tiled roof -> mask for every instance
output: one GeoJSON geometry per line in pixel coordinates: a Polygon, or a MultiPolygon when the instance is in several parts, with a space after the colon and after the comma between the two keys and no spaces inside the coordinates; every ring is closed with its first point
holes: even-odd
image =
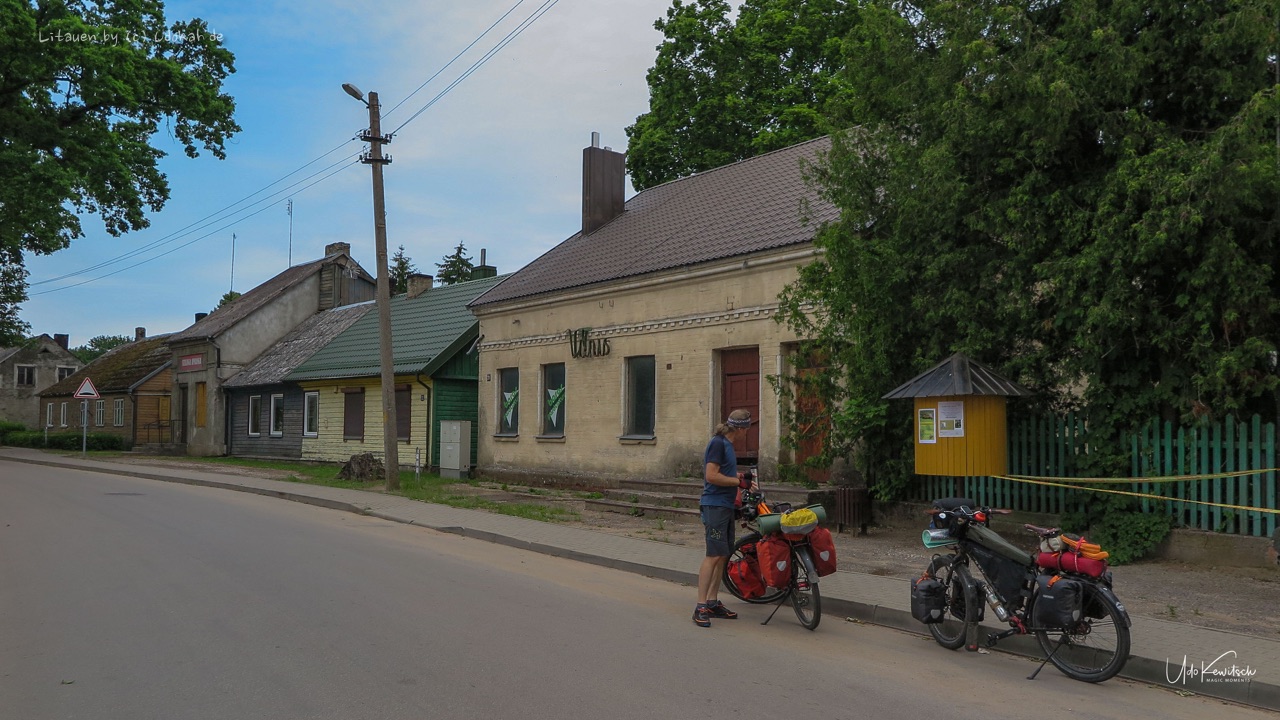
{"type": "Polygon", "coordinates": [[[472,303],[474,307],[809,242],[822,224],[838,219],[838,208],[819,196],[805,181],[805,166],[830,148],[830,138],[824,137],[648,189],[627,200],[623,213],[590,235],[574,234],[472,303]]]}
{"type": "Polygon", "coordinates": [[[287,269],[224,306],[216,309],[207,316],[187,328],[172,335],[170,342],[197,340],[216,337],[240,321],[305,279],[320,271],[326,262],[331,261],[345,253],[335,253],[324,258],[294,266],[287,269]]]}
{"type": "Polygon", "coordinates": [[[1031,392],[1017,383],[1007,379],[981,363],[970,359],[962,353],[956,353],[931,369],[884,395],[882,399],[897,399],[929,397],[975,395],[1000,396],[1029,396],[1031,392]]]}
{"type": "MultiPolygon", "coordinates": [[[[503,275],[433,288],[414,298],[403,295],[391,298],[393,363],[396,374],[421,373],[428,376],[473,338],[479,323],[467,307],[468,303],[509,276],[503,275]]],[[[378,313],[374,310],[367,313],[285,377],[290,381],[380,376],[378,313]]]]}
{"type": "Polygon", "coordinates": [[[172,360],[172,354],[166,343],[171,339],[172,334],[164,334],[133,341],[112,349],[78,371],[42,391],[40,396],[69,396],[75,393],[85,377],[89,377],[100,394],[128,392],[137,384],[161,369],[172,360]]]}
{"type": "Polygon", "coordinates": [[[224,387],[244,387],[279,383],[291,372],[374,307],[373,301],[331,309],[320,313],[309,318],[230,379],[223,383],[224,387]]]}

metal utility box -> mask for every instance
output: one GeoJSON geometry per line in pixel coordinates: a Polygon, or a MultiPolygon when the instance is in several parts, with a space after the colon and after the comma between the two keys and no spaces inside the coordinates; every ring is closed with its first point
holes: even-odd
{"type": "Polygon", "coordinates": [[[468,476],[472,465],[471,448],[471,421],[440,421],[440,473],[443,478],[460,479],[468,476]]]}

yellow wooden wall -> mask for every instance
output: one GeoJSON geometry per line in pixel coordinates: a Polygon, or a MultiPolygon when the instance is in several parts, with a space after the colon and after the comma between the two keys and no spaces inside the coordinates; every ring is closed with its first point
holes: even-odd
{"type": "MultiPolygon", "coordinates": [[[[303,436],[302,459],[307,460],[345,462],[353,455],[368,452],[381,459],[384,453],[380,378],[353,378],[349,379],[306,381],[300,383],[304,392],[319,392],[318,436],[303,436]],[[340,390],[347,387],[364,387],[365,410],[364,442],[343,440],[345,398],[340,390]]],[[[413,375],[396,376],[396,384],[411,384],[411,417],[409,442],[400,441],[398,459],[402,470],[413,470],[416,449],[421,451],[423,467],[429,466],[431,445],[430,426],[431,382],[424,388],[413,375]]]]}
{"type": "Polygon", "coordinates": [[[915,432],[915,473],[925,475],[962,476],[1007,475],[1007,439],[1006,398],[999,396],[949,396],[942,397],[916,398],[912,424],[915,432]],[[919,443],[918,411],[927,408],[937,409],[941,401],[963,401],[965,437],[956,438],[938,437],[936,444],[919,443]]]}

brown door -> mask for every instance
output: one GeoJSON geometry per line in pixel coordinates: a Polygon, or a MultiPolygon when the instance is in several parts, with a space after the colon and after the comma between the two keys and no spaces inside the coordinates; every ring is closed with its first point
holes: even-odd
{"type": "Polygon", "coordinates": [[[744,409],[751,413],[752,423],[745,439],[735,444],[735,451],[740,461],[756,464],[759,454],[759,401],[760,393],[758,348],[721,351],[722,388],[721,417],[717,420],[717,424],[735,410],[744,409]]]}
{"type": "Polygon", "coordinates": [[[829,467],[804,467],[805,460],[822,454],[829,430],[829,417],[826,403],[805,380],[823,369],[823,361],[816,357],[807,357],[802,360],[804,365],[797,372],[800,381],[797,385],[795,398],[796,424],[794,431],[796,435],[797,445],[795,456],[796,464],[803,467],[809,480],[818,483],[828,482],[830,478],[829,467]]]}

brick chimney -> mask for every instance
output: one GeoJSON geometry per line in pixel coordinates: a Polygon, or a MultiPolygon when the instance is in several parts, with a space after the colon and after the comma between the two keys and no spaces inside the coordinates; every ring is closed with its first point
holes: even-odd
{"type": "Polygon", "coordinates": [[[625,192],[625,155],[599,146],[599,132],[592,132],[592,146],[583,149],[583,177],[582,234],[590,234],[624,212],[625,192]]]}
{"type": "Polygon", "coordinates": [[[202,312],[198,312],[194,314],[194,322],[198,322],[202,320],[207,317],[209,313],[202,312]]]}
{"type": "Polygon", "coordinates": [[[135,327],[135,341],[141,340],[146,338],[146,331],[145,327],[135,327]]]}
{"type": "Polygon", "coordinates": [[[413,273],[408,278],[407,296],[410,298],[415,298],[433,287],[434,278],[431,275],[419,273],[413,273]]]}
{"type": "Polygon", "coordinates": [[[337,242],[326,245],[325,250],[325,256],[327,257],[342,253],[350,255],[350,244],[345,242],[337,242]]]}
{"type": "Polygon", "coordinates": [[[69,350],[69,334],[55,334],[53,338],[56,344],[64,350],[69,350]]]}

